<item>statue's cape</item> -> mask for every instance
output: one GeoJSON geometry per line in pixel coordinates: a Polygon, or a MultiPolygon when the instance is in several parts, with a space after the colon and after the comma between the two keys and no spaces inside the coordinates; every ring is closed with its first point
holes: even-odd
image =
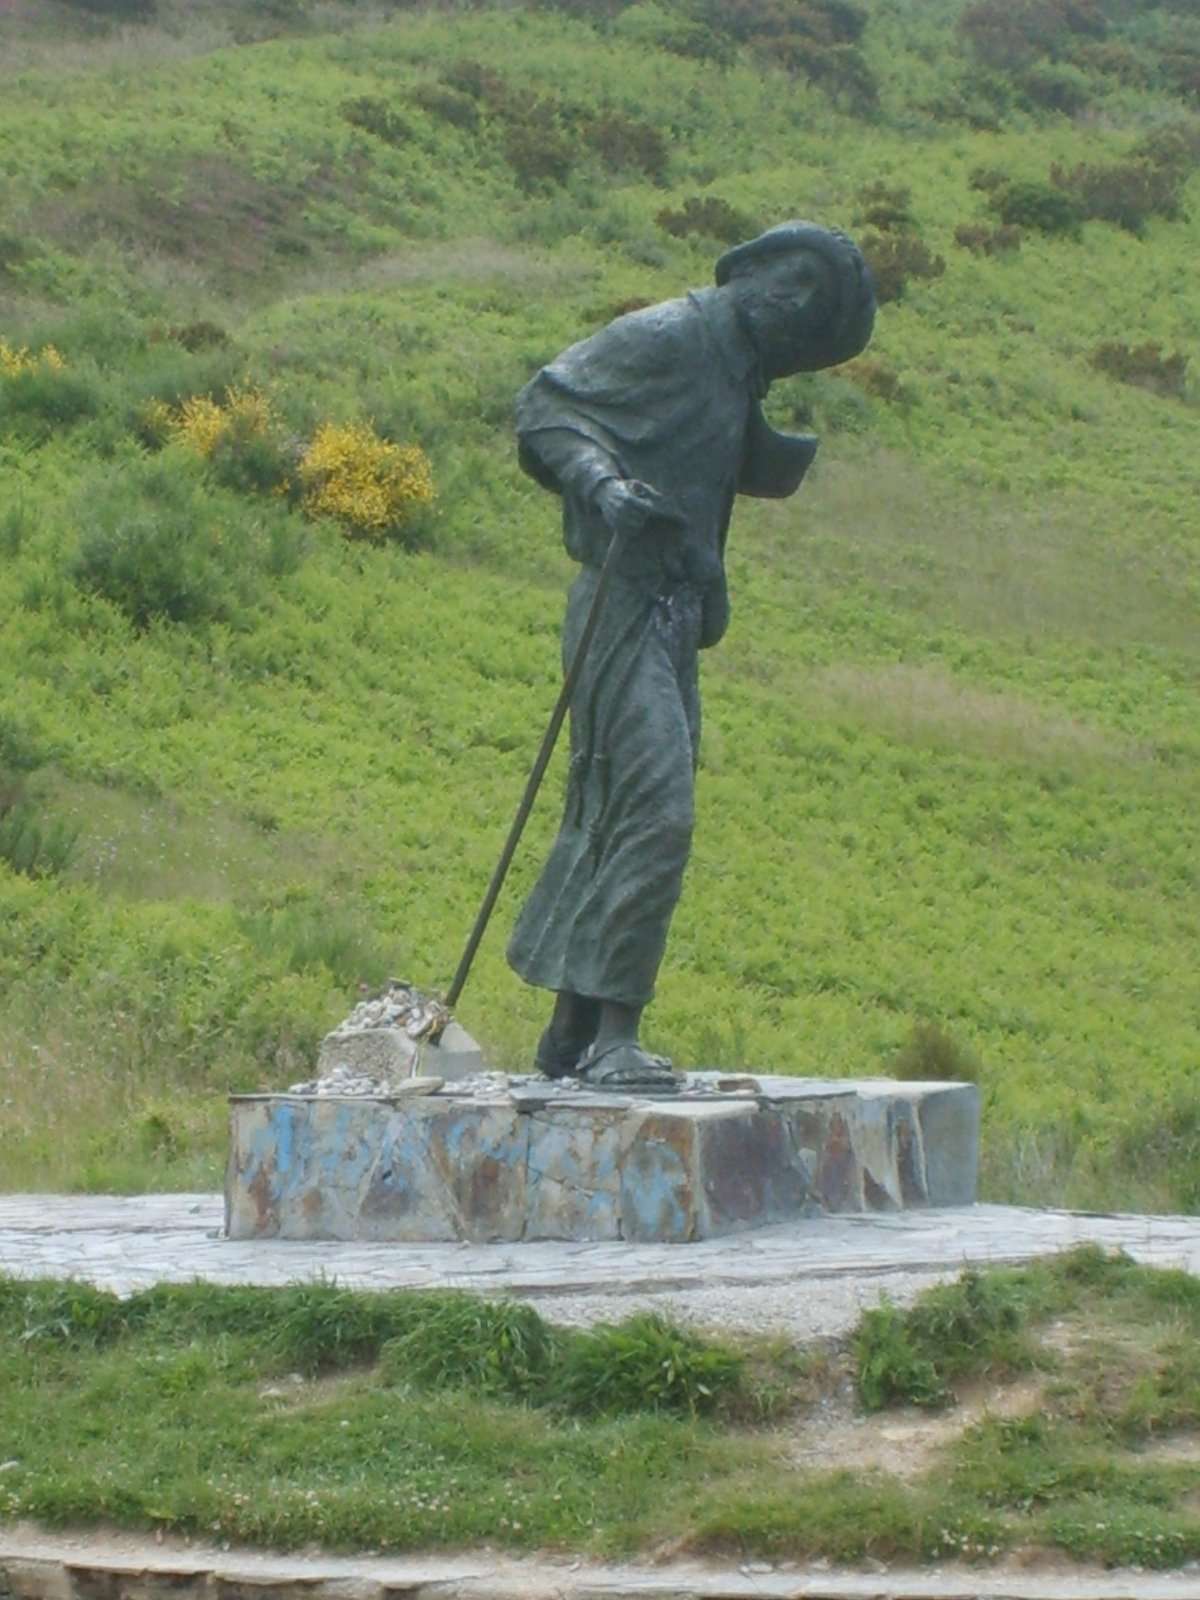
{"type": "Polygon", "coordinates": [[[759,401],[764,390],[749,343],[738,327],[731,304],[714,290],[708,290],[626,315],[563,353],[521,390],[516,407],[520,465],[544,487],[561,493],[561,480],[537,447],[539,434],[564,430],[578,434],[611,459],[621,476],[655,478],[656,470],[678,452],[680,441],[708,432],[704,416],[721,407],[735,408],[746,415],[738,491],[759,497],[784,497],[796,491],[815,454],[818,442],[813,436],[783,434],[767,424],[759,401]]]}

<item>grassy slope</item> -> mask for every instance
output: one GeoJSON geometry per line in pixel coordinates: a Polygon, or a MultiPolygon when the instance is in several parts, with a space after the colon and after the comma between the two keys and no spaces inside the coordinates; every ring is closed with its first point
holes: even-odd
{"type": "MultiPolygon", "coordinates": [[[[212,1180],[221,1158],[220,1090],[286,1081],[364,979],[400,973],[436,987],[450,974],[554,693],[557,618],[569,566],[557,550],[553,505],[516,474],[507,419],[512,393],[539,362],[632,296],[666,296],[709,276],[714,242],[672,240],[653,219],[689,194],[718,194],[762,223],[799,212],[855,228],[866,182],[908,185],[920,229],[948,267],[883,310],[871,357],[896,373],[906,398],[888,404],[837,376],[776,391],[777,417],[815,406],[823,458],[798,502],[741,506],[732,542],[735,630],[707,663],[701,830],[649,1034],[679,1060],[841,1074],[881,1068],[919,1019],[935,1019],[980,1060],[991,1195],[1173,1204],[1195,1202],[1198,664],[1196,530],[1186,494],[1195,446],[1195,409],[1107,379],[1087,359],[1106,337],[1195,353],[1200,317],[1193,272],[1200,224],[1152,220],[1143,239],[1091,222],[1079,242],[1028,234],[1016,255],[978,259],[953,244],[954,226],[986,216],[969,176],[980,165],[1043,178],[1051,164],[1114,156],[1179,106],[1149,92],[1112,91],[1097,119],[1011,117],[998,131],[939,121],[923,108],[958,69],[948,7],[873,6],[866,49],[882,80],[882,112],[869,124],[830,109],[821,93],[743,60],[727,70],[646,47],[641,6],[598,35],[578,21],[508,9],[455,16],[321,9],[297,36],[236,43],[242,10],[214,5],[81,46],[69,26],[7,15],[0,148],[6,151],[0,337],[36,348],[50,340],[91,387],[94,415],[75,426],[3,434],[0,716],[46,757],[27,783],[49,812],[82,825],[77,859],[59,881],[0,875],[0,1060],[9,1184],[133,1185],[212,1180]],[[325,417],[369,414],[430,451],[441,496],[428,554],[346,544],[330,525],[309,525],[304,560],[222,624],[134,631],[113,607],[80,594],[66,570],[102,505],[147,504],[147,464],[134,428],[145,399],[242,374],[266,385],[298,433],[325,417]],[[565,183],[522,190],[492,129],[475,136],[417,105],[412,92],[462,56],[486,63],[517,87],[652,120],[671,144],[665,183],[605,173],[586,155],[565,183]],[[400,145],[351,127],[342,108],[368,96],[406,120],[400,145]],[[204,317],[229,330],[232,349],[186,356],[168,329],[204,317]],[[1138,1154],[1172,1101],[1178,1107],[1151,1163],[1138,1154]]],[[[510,1064],[525,1060],[543,1007],[503,967],[503,928],[555,822],[548,793],[459,1013],[510,1064]]],[[[216,525],[300,524],[298,516],[213,489],[181,454],[168,467],[203,496],[216,525]]]]}

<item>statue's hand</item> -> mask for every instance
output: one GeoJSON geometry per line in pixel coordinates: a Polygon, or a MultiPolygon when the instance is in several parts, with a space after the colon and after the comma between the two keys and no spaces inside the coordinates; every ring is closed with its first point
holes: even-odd
{"type": "Polygon", "coordinates": [[[647,535],[667,535],[680,533],[686,524],[683,514],[667,497],[653,487],[638,480],[612,478],[602,482],[596,492],[596,501],[602,517],[613,534],[635,537],[647,535]]]}

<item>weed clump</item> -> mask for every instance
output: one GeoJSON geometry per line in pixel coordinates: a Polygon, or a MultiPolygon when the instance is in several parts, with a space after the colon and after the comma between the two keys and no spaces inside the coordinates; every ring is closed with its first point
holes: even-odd
{"type": "Polygon", "coordinates": [[[1022,1370],[1033,1364],[1033,1349],[1028,1337],[1016,1280],[1009,1276],[968,1271],[957,1281],[931,1290],[906,1312],[888,1303],[865,1313],[852,1338],[858,1396],[865,1410],[876,1411],[894,1403],[936,1408],[952,1400],[951,1380],[977,1374],[1022,1370]]]}
{"type": "Polygon", "coordinates": [[[29,775],[44,763],[43,752],[21,727],[0,716],[0,858],[11,870],[32,878],[53,877],[64,871],[74,856],[79,834],[79,828],[59,820],[47,818],[29,794],[26,786],[29,775]]]}
{"type": "Polygon", "coordinates": [[[467,1294],[446,1293],[426,1299],[412,1325],[387,1343],[381,1353],[381,1372],[391,1382],[407,1382],[425,1390],[464,1389],[525,1400],[543,1395],[560,1344],[553,1331],[532,1307],[508,1300],[489,1301],[467,1294]]]}
{"type": "Polygon", "coordinates": [[[913,1026],[906,1041],[888,1062],[888,1074],[904,1081],[914,1082],[947,1081],[978,1082],[982,1068],[977,1056],[938,1023],[931,1021],[918,1021],[913,1026]]]}
{"type": "Polygon", "coordinates": [[[657,1410],[690,1417],[714,1411],[739,1386],[744,1366],[738,1353],[690,1334],[656,1313],[633,1316],[620,1324],[600,1327],[576,1336],[564,1350],[553,1390],[565,1409],[579,1416],[657,1410]]]}

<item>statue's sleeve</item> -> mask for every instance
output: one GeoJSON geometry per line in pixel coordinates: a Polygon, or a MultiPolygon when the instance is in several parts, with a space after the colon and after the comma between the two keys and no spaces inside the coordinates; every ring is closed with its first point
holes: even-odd
{"type": "Polygon", "coordinates": [[[647,441],[669,433],[671,417],[683,414],[695,378],[694,317],[686,302],[670,302],[624,316],[589,338],[569,348],[536,375],[518,394],[515,411],[521,467],[546,489],[578,496],[587,505],[604,479],[638,477],[629,462],[645,456],[647,441]]]}
{"type": "Polygon", "coordinates": [[[572,494],[585,504],[593,504],[596,490],[603,481],[624,476],[617,454],[607,443],[575,427],[561,425],[518,430],[518,457],[520,466],[543,487],[561,494],[572,494]]]}

